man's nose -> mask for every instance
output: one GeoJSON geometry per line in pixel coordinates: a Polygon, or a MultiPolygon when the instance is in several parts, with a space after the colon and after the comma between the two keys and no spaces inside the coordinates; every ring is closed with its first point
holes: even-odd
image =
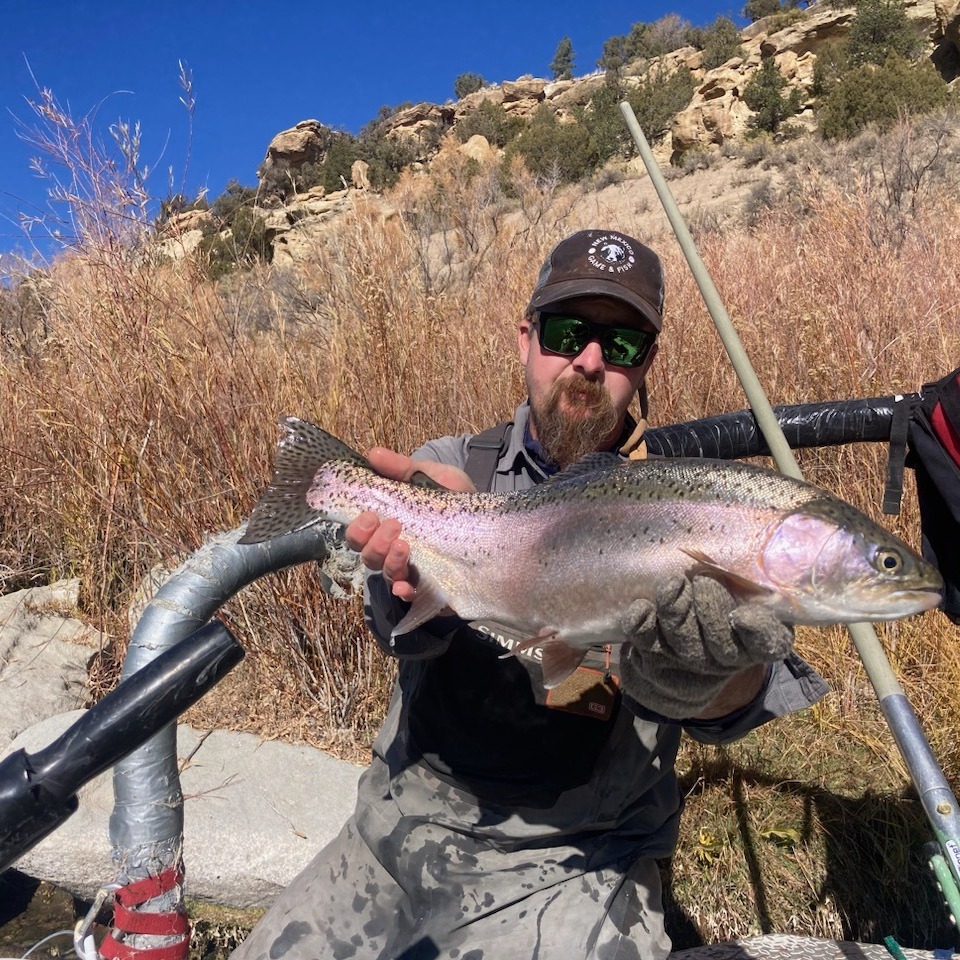
{"type": "Polygon", "coordinates": [[[585,375],[596,375],[604,369],[605,364],[600,345],[597,339],[591,339],[576,357],[573,364],[576,369],[585,375]]]}

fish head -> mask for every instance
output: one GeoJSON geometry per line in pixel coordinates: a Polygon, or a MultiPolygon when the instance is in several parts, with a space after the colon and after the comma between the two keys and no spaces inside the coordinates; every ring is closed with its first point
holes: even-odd
{"type": "Polygon", "coordinates": [[[934,608],[939,604],[944,583],[938,571],[900,539],[845,502],[832,499],[813,501],[785,515],[773,528],[761,552],[760,565],[768,581],[790,602],[792,623],[842,623],[896,619],[934,608]]]}

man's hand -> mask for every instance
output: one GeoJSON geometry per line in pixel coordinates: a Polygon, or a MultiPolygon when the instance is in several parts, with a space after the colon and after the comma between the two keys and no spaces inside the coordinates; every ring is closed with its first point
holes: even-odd
{"type": "MultiPolygon", "coordinates": [[[[400,537],[402,525],[395,519],[381,519],[375,512],[369,511],[361,514],[346,527],[345,538],[348,546],[359,552],[362,561],[369,569],[382,572],[385,579],[392,584],[392,594],[411,603],[416,593],[416,576],[409,563],[409,545],[400,537]]],[[[475,490],[473,483],[464,471],[450,465],[432,461],[415,461],[410,457],[378,446],[369,451],[368,458],[375,470],[383,476],[402,481],[409,481],[415,473],[420,472],[451,490],[470,492],[475,490]]]]}
{"type": "Polygon", "coordinates": [[[621,682],[624,693],[650,709],[672,719],[709,718],[729,713],[749,703],[761,689],[764,665],[782,660],[793,647],[793,631],[765,607],[755,604],[739,604],[718,581],[698,575],[691,581],[682,577],[672,578],[659,587],[656,604],[643,600],[635,601],[624,614],[623,626],[630,638],[621,651],[621,682]],[[743,681],[740,696],[734,679],[741,673],[743,681]],[[722,710],[710,708],[723,704],[722,710]]]}

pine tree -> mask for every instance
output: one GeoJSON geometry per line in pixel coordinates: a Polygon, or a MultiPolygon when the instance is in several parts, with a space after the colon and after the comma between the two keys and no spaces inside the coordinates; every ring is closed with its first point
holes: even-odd
{"type": "Polygon", "coordinates": [[[559,42],[553,59],[550,65],[554,80],[564,80],[571,79],[574,63],[574,53],[571,40],[568,36],[564,36],[559,42]]]}
{"type": "Polygon", "coordinates": [[[749,123],[753,129],[772,133],[777,131],[784,120],[796,114],[801,106],[801,97],[798,89],[793,89],[789,96],[783,96],[787,83],[779,71],[773,57],[765,58],[760,67],[744,87],[743,100],[754,113],[749,123]]]}

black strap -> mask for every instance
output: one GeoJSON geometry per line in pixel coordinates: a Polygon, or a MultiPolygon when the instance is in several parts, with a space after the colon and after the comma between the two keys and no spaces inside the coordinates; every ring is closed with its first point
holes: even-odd
{"type": "Polygon", "coordinates": [[[500,459],[508,446],[513,426],[513,422],[506,422],[490,428],[474,436],[467,444],[468,452],[464,469],[479,491],[489,491],[500,459]]]}
{"type": "Polygon", "coordinates": [[[894,515],[899,514],[903,490],[904,467],[907,449],[908,428],[914,403],[909,397],[902,397],[895,403],[890,425],[890,432],[887,476],[884,492],[882,508],[885,514],[894,515]]]}

